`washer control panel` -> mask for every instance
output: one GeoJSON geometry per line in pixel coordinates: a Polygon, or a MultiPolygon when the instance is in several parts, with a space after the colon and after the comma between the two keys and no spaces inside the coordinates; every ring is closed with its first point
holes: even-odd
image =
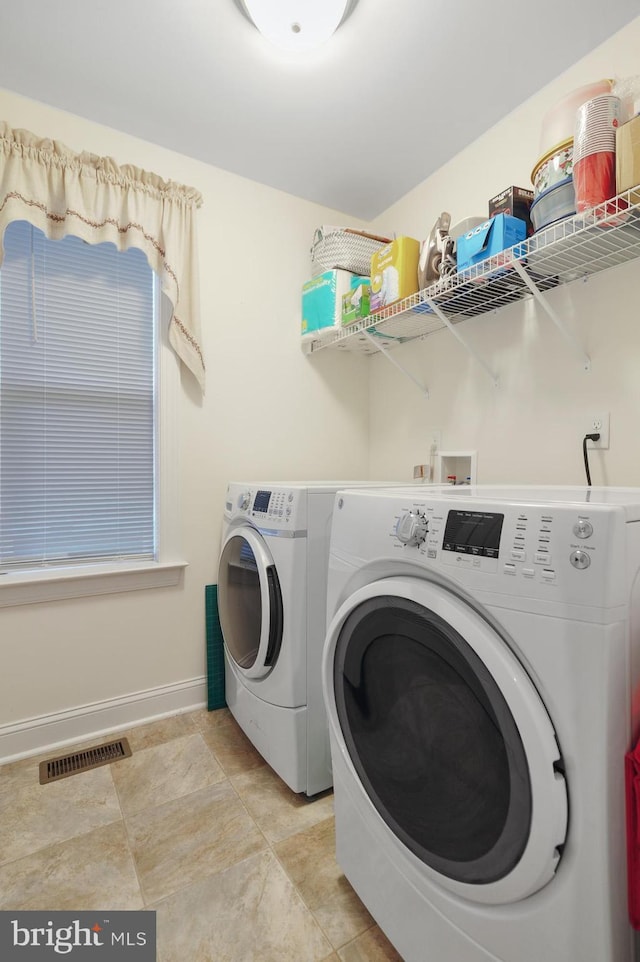
{"type": "Polygon", "coordinates": [[[226,500],[226,514],[238,518],[245,517],[259,527],[278,529],[286,529],[303,520],[304,508],[304,490],[279,487],[258,487],[234,485],[229,487],[226,500]]]}
{"type": "MultiPolygon", "coordinates": [[[[396,571],[404,575],[425,569],[432,578],[450,579],[466,589],[490,592],[497,597],[518,596],[534,605],[537,600],[593,608],[615,608],[629,604],[629,578],[636,573],[632,563],[640,554],[640,492],[633,489],[595,489],[543,486],[461,486],[457,488],[413,485],[402,488],[340,490],[332,521],[330,548],[330,572],[357,571],[373,563],[372,571],[392,578],[396,571]]],[[[569,618],[568,610],[548,608],[547,613],[569,618]]]]}
{"type": "MultiPolygon", "coordinates": [[[[610,544],[613,529],[611,512],[586,506],[582,512],[578,505],[547,506],[497,505],[476,505],[473,501],[457,504],[429,500],[427,495],[426,499],[396,504],[391,533],[394,553],[402,551],[410,558],[464,572],[496,576],[505,587],[515,579],[521,591],[528,593],[527,585],[558,586],[573,573],[576,592],[587,601],[591,595],[599,593],[598,582],[609,575],[605,560],[610,544]]],[[[498,589],[498,581],[491,581],[498,589]]]]}

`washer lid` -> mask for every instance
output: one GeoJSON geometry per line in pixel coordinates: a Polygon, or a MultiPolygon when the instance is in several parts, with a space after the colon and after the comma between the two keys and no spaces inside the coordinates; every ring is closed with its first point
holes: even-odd
{"type": "Polygon", "coordinates": [[[475,902],[499,904],[520,900],[544,886],[554,875],[566,835],[568,810],[566,782],[559,768],[560,754],[549,716],[531,680],[505,640],[469,603],[437,584],[412,578],[389,578],[358,589],[339,610],[329,627],[325,651],[324,678],[331,727],[340,747],[348,756],[353,776],[381,820],[423,875],[425,871],[442,887],[475,902]]]}
{"type": "Polygon", "coordinates": [[[226,650],[240,672],[247,678],[257,679],[269,674],[276,662],[280,651],[283,629],[283,606],[281,590],[275,563],[262,537],[251,526],[231,528],[222,546],[218,570],[218,597],[220,624],[226,650]]]}

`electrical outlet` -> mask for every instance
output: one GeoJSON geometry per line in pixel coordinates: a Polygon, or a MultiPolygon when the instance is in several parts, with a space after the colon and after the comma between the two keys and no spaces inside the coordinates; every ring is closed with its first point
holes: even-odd
{"type": "Polygon", "coordinates": [[[588,440],[587,444],[588,449],[609,449],[609,427],[610,417],[609,413],[592,414],[586,418],[584,422],[585,427],[584,434],[600,433],[600,439],[597,441],[588,440]]]}

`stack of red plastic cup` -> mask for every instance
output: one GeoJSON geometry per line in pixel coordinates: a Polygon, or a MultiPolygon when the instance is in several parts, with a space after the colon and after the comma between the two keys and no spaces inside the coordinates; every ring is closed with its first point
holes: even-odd
{"type": "Polygon", "coordinates": [[[576,206],[576,211],[581,212],[598,206],[616,195],[615,137],[620,122],[621,100],[612,94],[602,94],[586,102],[577,110],[573,154],[573,172],[576,206]]]}

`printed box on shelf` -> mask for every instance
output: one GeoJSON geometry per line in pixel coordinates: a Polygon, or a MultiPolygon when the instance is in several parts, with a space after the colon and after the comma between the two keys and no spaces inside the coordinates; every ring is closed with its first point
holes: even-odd
{"type": "Polygon", "coordinates": [[[408,296],[419,289],[418,278],[418,265],[420,253],[420,242],[414,238],[403,236],[397,238],[376,252],[371,259],[371,284],[370,309],[372,313],[408,296]]]}
{"type": "Polygon", "coordinates": [[[616,190],[618,194],[637,187],[639,189],[633,191],[630,199],[633,204],[640,204],[640,116],[636,116],[616,130],[616,190]]]}
{"type": "Polygon", "coordinates": [[[460,272],[515,245],[520,241],[525,240],[527,228],[525,222],[518,218],[504,214],[499,214],[476,227],[458,239],[457,244],[457,270],[460,272]]]}
{"type": "Polygon", "coordinates": [[[357,287],[353,288],[342,297],[342,325],[347,326],[368,316],[370,312],[370,282],[361,282],[357,287]]]}
{"type": "Polygon", "coordinates": [[[510,186],[488,201],[488,217],[493,217],[501,213],[516,217],[524,221],[527,225],[527,236],[531,236],[533,232],[533,226],[530,219],[529,211],[534,198],[534,191],[516,186],[510,186]]]}

